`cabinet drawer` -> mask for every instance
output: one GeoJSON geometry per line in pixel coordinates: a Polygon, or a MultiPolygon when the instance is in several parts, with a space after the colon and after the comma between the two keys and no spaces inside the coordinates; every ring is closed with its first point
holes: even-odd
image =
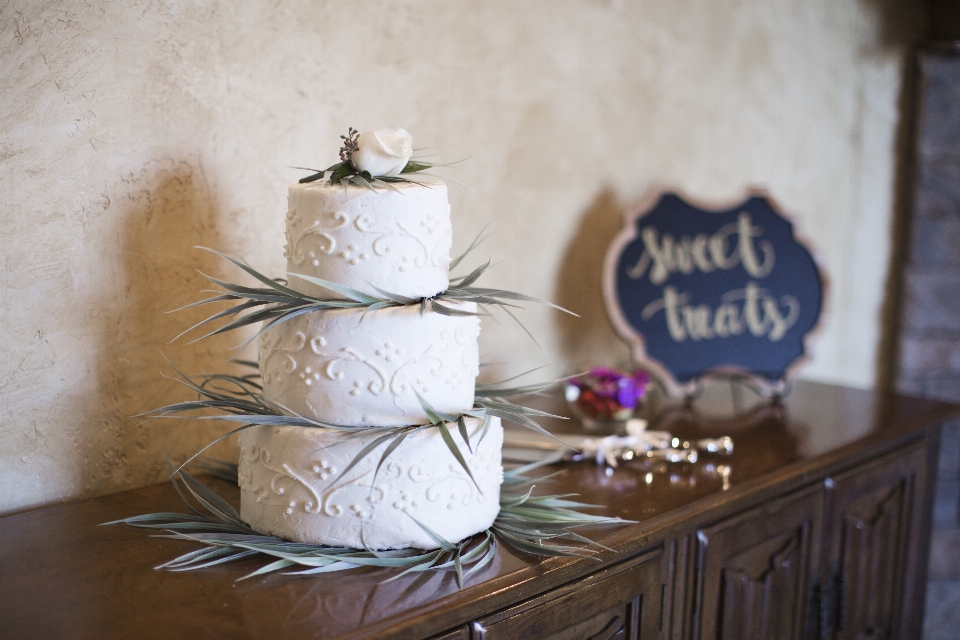
{"type": "Polygon", "coordinates": [[[835,477],[829,484],[831,510],[827,557],[824,615],[827,626],[823,637],[837,639],[909,637],[909,627],[901,618],[902,612],[910,613],[904,593],[908,588],[915,588],[914,579],[915,570],[908,567],[910,552],[916,545],[917,532],[911,535],[910,524],[917,525],[920,514],[909,515],[919,507],[915,487],[923,478],[926,450],[918,446],[835,477]]]}
{"type": "Polygon", "coordinates": [[[697,531],[697,553],[698,583],[693,638],[732,640],[800,639],[807,624],[807,592],[811,558],[819,557],[819,541],[822,530],[823,494],[819,486],[746,512],[697,531]]]}
{"type": "Polygon", "coordinates": [[[657,549],[593,575],[572,585],[565,586],[501,612],[474,622],[470,627],[470,637],[474,640],[581,640],[592,639],[601,640],[654,639],[659,636],[662,592],[661,581],[663,549],[657,549]]]}

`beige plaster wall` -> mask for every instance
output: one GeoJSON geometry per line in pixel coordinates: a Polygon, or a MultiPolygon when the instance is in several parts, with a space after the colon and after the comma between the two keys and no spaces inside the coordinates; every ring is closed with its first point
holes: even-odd
{"type": "Polygon", "coordinates": [[[348,128],[404,127],[445,160],[470,159],[449,175],[476,190],[451,187],[457,248],[493,219],[496,233],[482,251],[501,263],[487,282],[559,301],[585,315],[575,322],[537,308],[523,316],[542,344],[541,350],[513,326],[485,321],[482,349],[488,362],[511,360],[510,372],[552,362],[557,374],[587,363],[616,362],[628,353],[612,336],[599,305],[599,261],[622,213],[658,184],[679,187],[701,199],[731,200],[752,184],[769,188],[818,246],[833,287],[830,316],[803,376],[864,386],[873,382],[889,248],[899,99],[907,43],[917,31],[920,16],[891,2],[872,0],[682,0],[194,2],[163,1],[46,2],[0,1],[0,513],[157,482],[162,476],[161,452],[181,460],[224,428],[166,421],[142,424],[132,414],[187,396],[163,377],[162,351],[187,372],[213,371],[238,337],[189,346],[166,343],[201,314],[164,312],[197,299],[203,282],[194,269],[236,277],[225,265],[191,248],[202,243],[245,258],[268,273],[281,274],[286,185],[304,174],[287,167],[334,162],[339,135],[348,128]]]}

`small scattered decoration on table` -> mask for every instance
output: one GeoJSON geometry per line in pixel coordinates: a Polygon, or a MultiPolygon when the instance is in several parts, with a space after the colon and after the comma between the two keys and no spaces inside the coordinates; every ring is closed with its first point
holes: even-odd
{"type": "Polygon", "coordinates": [[[618,466],[618,461],[629,461],[635,459],[661,460],[676,463],[682,462],[695,463],[700,452],[729,454],[733,452],[733,440],[729,437],[701,439],[693,442],[682,441],[665,431],[647,431],[647,420],[640,418],[642,402],[651,380],[646,371],[623,372],[607,367],[595,367],[585,374],[572,377],[568,380],[565,389],[566,400],[584,425],[587,432],[603,432],[612,434],[602,438],[586,438],[577,442],[576,450],[565,454],[564,459],[572,461],[594,460],[599,464],[614,468],[618,466]]]}
{"type": "Polygon", "coordinates": [[[612,368],[597,367],[582,375],[572,377],[566,384],[565,395],[572,408],[582,416],[593,420],[610,421],[625,421],[633,417],[646,392],[651,377],[644,371],[638,371],[631,373],[624,373],[612,368]]]}
{"type": "Polygon", "coordinates": [[[708,438],[692,441],[680,440],[666,431],[648,431],[646,419],[630,419],[626,426],[627,432],[625,436],[612,435],[602,438],[590,438],[580,441],[577,451],[566,454],[565,459],[574,461],[591,460],[614,468],[618,466],[618,461],[626,461],[646,459],[678,463],[684,462],[693,463],[697,462],[700,452],[716,453],[728,455],[733,453],[734,446],[732,438],[725,436],[718,438],[708,438]]]}
{"type": "MultiPolygon", "coordinates": [[[[572,556],[589,557],[607,548],[575,532],[576,528],[591,525],[625,525],[632,521],[588,514],[584,510],[598,507],[570,500],[570,495],[534,495],[535,484],[549,483],[550,477],[533,477],[526,475],[542,463],[533,463],[504,472],[499,514],[490,529],[452,544],[418,522],[437,541],[436,550],[402,549],[378,551],[293,542],[278,537],[263,535],[249,527],[234,508],[214,491],[182,469],[176,469],[168,461],[174,485],[191,513],[153,513],[107,522],[103,526],[121,524],[167,532],[162,537],[195,542],[203,546],[157,566],[172,571],[191,571],[248,558],[268,559],[268,563],[236,580],[282,571],[286,575],[304,576],[367,567],[390,568],[399,572],[384,581],[388,582],[410,573],[433,571],[454,571],[459,586],[494,559],[499,542],[518,552],[535,556],[572,556]],[[200,508],[191,505],[187,495],[193,498],[200,508]]],[[[227,482],[237,484],[237,465],[225,462],[202,460],[204,472],[227,482]]]]}
{"type": "Polygon", "coordinates": [[[623,229],[612,243],[605,258],[603,292],[608,315],[616,331],[632,346],[634,362],[654,374],[671,396],[693,395],[699,380],[710,375],[738,374],[741,380],[777,395],[785,392],[787,376],[806,353],[805,340],[818,324],[825,295],[825,279],[808,247],[796,237],[793,223],[781,214],[768,196],[755,193],[733,207],[701,208],[675,193],[662,193],[652,207],[641,209],[628,218],[623,229]]]}

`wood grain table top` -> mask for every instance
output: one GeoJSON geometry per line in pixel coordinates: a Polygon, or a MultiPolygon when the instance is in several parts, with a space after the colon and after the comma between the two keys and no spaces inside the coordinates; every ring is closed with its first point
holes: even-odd
{"type": "MultiPolygon", "coordinates": [[[[427,637],[548,590],[631,556],[719,506],[735,509],[738,503],[778,495],[809,482],[814,472],[838,470],[922,437],[925,431],[957,413],[957,407],[937,402],[812,383],[799,383],[781,405],[767,406],[739,419],[709,420],[685,408],[666,412],[650,426],[686,439],[731,435],[736,447],[732,456],[705,454],[695,466],[642,462],[626,463],[609,474],[592,463],[567,463],[544,470],[563,472],[539,489],[546,493],[579,493],[582,501],[605,506],[595,512],[635,520],[636,524],[582,530],[587,535],[614,549],[591,559],[556,558],[540,561],[515,554],[501,544],[496,559],[458,589],[453,573],[407,576],[387,583],[391,570],[369,569],[308,577],[271,575],[236,581],[265,562],[253,559],[186,573],[154,570],[155,566],[196,547],[188,542],[152,537],[150,532],[125,526],[97,526],[105,522],[144,513],[185,510],[171,485],[167,483],[0,518],[0,638],[292,638],[427,637]],[[724,478],[720,465],[730,469],[724,478]]],[[[210,478],[208,483],[236,506],[240,500],[238,488],[210,478]]],[[[553,409],[563,409],[558,400],[546,400],[553,409]]]]}

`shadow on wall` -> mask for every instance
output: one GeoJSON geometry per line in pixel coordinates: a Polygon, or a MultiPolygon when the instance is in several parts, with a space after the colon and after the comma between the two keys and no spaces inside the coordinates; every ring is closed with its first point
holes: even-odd
{"type": "Polygon", "coordinates": [[[197,271],[214,274],[224,271],[216,256],[193,248],[197,245],[222,246],[216,226],[218,212],[207,185],[199,158],[153,162],[136,175],[129,175],[129,189],[115,205],[120,209],[119,247],[105,247],[105,253],[120,251],[118,282],[110,289],[121,293],[119,299],[104,302],[118,308],[107,316],[117,324],[103,327],[99,379],[101,399],[113,399],[114,415],[105,415],[89,437],[90,453],[84,461],[85,493],[99,494],[161,481],[167,476],[161,453],[180,462],[226,430],[223,423],[170,420],[144,421],[135,414],[180,400],[192,399],[191,393],[177,383],[164,379],[160,374],[175,375],[163,354],[187,374],[225,369],[217,364],[230,354],[229,348],[241,341],[236,335],[185,346],[198,333],[169,345],[172,338],[207,315],[202,308],[173,313],[167,312],[204,297],[201,291],[211,286],[197,271]]]}
{"type": "Polygon", "coordinates": [[[881,53],[897,47],[914,45],[923,38],[923,33],[930,29],[931,6],[939,4],[950,3],[955,0],[927,0],[921,3],[914,0],[860,0],[861,6],[877,20],[876,39],[875,44],[870,53],[881,53]]]}
{"type": "Polygon", "coordinates": [[[933,36],[942,36],[944,27],[949,31],[949,25],[942,24],[944,17],[958,12],[948,7],[954,0],[929,0],[925,3],[911,3],[907,0],[860,0],[867,6],[875,9],[881,26],[877,50],[881,52],[892,46],[906,47],[902,68],[900,93],[897,106],[898,120],[896,126],[893,207],[890,226],[891,242],[888,271],[886,275],[884,299],[880,317],[880,333],[877,349],[878,356],[875,382],[876,388],[896,390],[901,356],[900,350],[901,318],[905,296],[904,269],[908,260],[915,185],[915,131],[918,106],[916,102],[919,82],[916,64],[916,51],[933,36]]]}
{"type": "Polygon", "coordinates": [[[555,298],[558,304],[579,314],[581,318],[555,313],[557,328],[566,362],[576,371],[582,371],[592,366],[602,365],[627,367],[630,361],[629,350],[612,329],[605,311],[601,288],[603,261],[608,247],[623,225],[624,209],[609,188],[604,188],[584,213],[576,230],[564,253],[555,298]]]}

